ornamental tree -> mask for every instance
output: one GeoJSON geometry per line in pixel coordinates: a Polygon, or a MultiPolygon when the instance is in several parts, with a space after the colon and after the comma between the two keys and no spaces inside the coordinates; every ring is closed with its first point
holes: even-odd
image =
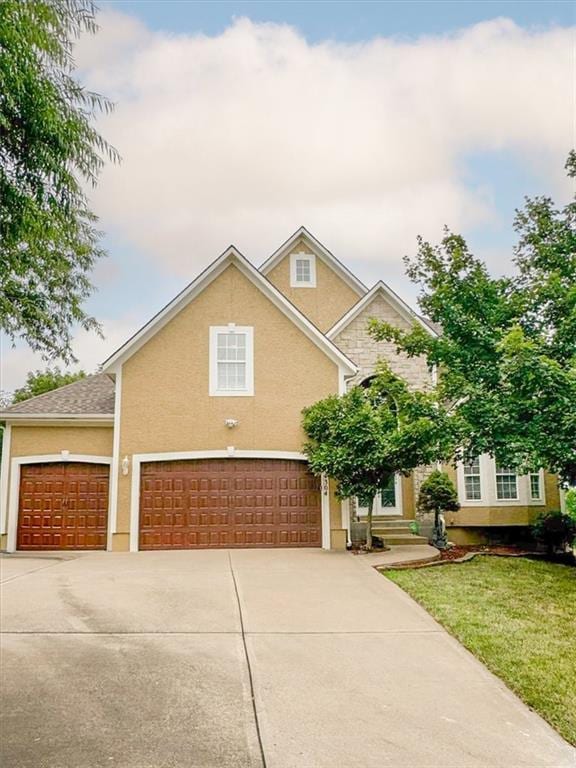
{"type": "Polygon", "coordinates": [[[445,530],[440,524],[440,515],[447,511],[457,511],[460,507],[456,488],[447,474],[436,469],[424,480],[420,488],[418,502],[419,509],[424,512],[434,513],[434,525],[433,544],[439,548],[444,549],[447,545],[447,540],[445,530]]]}
{"type": "MultiPolygon", "coordinates": [[[[438,367],[439,395],[458,418],[464,431],[456,458],[471,458],[485,452],[497,456],[501,462],[525,472],[543,467],[568,484],[576,484],[576,204],[575,200],[559,211],[547,196],[526,200],[525,208],[516,215],[515,228],[519,236],[514,259],[517,273],[510,277],[491,277],[484,263],[472,254],[463,238],[447,231],[439,246],[420,240],[416,257],[405,259],[408,276],[421,287],[419,304],[425,315],[443,328],[441,336],[434,338],[416,324],[407,332],[377,320],[371,320],[370,331],[377,340],[390,340],[410,356],[425,355],[429,364],[438,367]]],[[[576,153],[571,153],[566,166],[570,178],[576,175],[576,153]]]]}
{"type": "Polygon", "coordinates": [[[368,506],[367,525],[367,549],[372,547],[372,518],[374,497],[386,488],[391,478],[397,473],[407,475],[417,467],[449,458],[452,454],[458,439],[457,422],[439,402],[435,392],[411,391],[405,382],[393,373],[387,363],[380,361],[375,376],[367,387],[356,386],[344,395],[328,397],[303,410],[303,426],[308,438],[304,448],[312,472],[317,475],[324,474],[337,481],[337,494],[341,499],[355,497],[368,506]]]}
{"type": "Polygon", "coordinates": [[[97,113],[111,111],[112,105],[107,99],[84,88],[74,76],[73,42],[83,33],[96,31],[92,0],[1,0],[0,7],[0,208],[0,327],[10,339],[23,338],[32,349],[52,358],[74,359],[71,349],[71,325],[98,331],[98,323],[83,310],[83,303],[93,290],[89,276],[96,260],[102,255],[95,216],[89,208],[85,187],[95,184],[105,160],[117,160],[117,154],[94,129],[93,120],[97,113]]]}

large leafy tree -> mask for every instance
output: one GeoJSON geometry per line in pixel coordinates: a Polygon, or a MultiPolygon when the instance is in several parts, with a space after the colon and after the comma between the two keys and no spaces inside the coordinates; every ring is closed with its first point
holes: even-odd
{"type": "Polygon", "coordinates": [[[83,32],[95,32],[94,7],[90,0],[1,0],[0,5],[0,300],[0,327],[11,339],[22,337],[30,347],[49,357],[73,358],[71,350],[71,326],[98,330],[97,322],[84,311],[83,303],[92,290],[89,276],[95,262],[102,254],[95,217],[89,208],[84,186],[95,184],[104,161],[117,159],[116,153],[94,129],[93,120],[96,113],[111,110],[111,102],[85,89],[74,77],[73,42],[83,32]]]}
{"type": "Polygon", "coordinates": [[[341,396],[331,396],[303,410],[303,424],[308,440],[304,448],[313,474],[324,474],[337,481],[337,491],[340,498],[356,497],[368,506],[367,525],[367,547],[371,548],[373,503],[375,495],[387,488],[392,477],[397,473],[407,474],[419,466],[447,459],[454,451],[457,438],[456,420],[438,402],[434,392],[411,391],[403,380],[396,376],[385,362],[378,364],[377,373],[367,388],[358,386],[341,396]]]}
{"type": "MultiPolygon", "coordinates": [[[[438,366],[440,395],[465,426],[458,455],[467,459],[484,452],[495,454],[502,463],[525,471],[543,466],[569,484],[576,484],[576,201],[559,210],[548,196],[527,199],[524,209],[516,214],[515,229],[519,237],[514,259],[517,273],[510,277],[493,278],[481,260],[472,255],[462,237],[448,232],[437,247],[420,239],[417,257],[406,259],[408,276],[422,288],[419,303],[426,316],[443,327],[441,337],[433,338],[416,325],[407,333],[377,320],[370,321],[374,338],[392,340],[410,356],[425,355],[429,364],[438,366]]],[[[576,154],[570,153],[566,167],[571,179],[576,175],[576,154]]]]}
{"type": "Polygon", "coordinates": [[[41,369],[27,374],[26,384],[22,387],[15,390],[12,400],[13,403],[17,403],[45,393],[74,382],[85,377],[86,373],[82,370],[75,372],[62,372],[58,366],[41,371],[41,369]]]}

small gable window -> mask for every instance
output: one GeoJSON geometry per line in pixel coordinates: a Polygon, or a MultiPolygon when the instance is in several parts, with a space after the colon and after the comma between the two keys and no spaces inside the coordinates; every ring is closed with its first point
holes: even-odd
{"type": "Polygon", "coordinates": [[[251,396],[254,392],[253,361],[253,327],[237,326],[231,323],[227,326],[210,326],[210,354],[209,390],[210,396],[251,396]]]}
{"type": "Polygon", "coordinates": [[[290,283],[291,287],[316,287],[315,255],[306,253],[292,253],[290,260],[290,283]]]}

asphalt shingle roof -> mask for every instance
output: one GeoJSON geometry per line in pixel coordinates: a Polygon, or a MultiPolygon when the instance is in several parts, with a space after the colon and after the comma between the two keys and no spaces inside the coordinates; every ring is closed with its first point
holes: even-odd
{"type": "Polygon", "coordinates": [[[112,379],[106,374],[96,374],[27,400],[14,404],[3,410],[0,416],[6,417],[10,414],[28,414],[32,415],[51,414],[73,415],[78,414],[114,414],[115,385],[112,379]]]}

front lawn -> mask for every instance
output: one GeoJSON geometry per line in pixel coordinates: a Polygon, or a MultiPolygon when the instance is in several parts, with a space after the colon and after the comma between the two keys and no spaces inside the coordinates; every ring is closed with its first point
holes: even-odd
{"type": "Polygon", "coordinates": [[[569,742],[576,745],[576,568],[527,559],[478,556],[468,563],[445,565],[415,570],[387,571],[383,574],[402,587],[528,704],[544,718],[569,742]]]}

